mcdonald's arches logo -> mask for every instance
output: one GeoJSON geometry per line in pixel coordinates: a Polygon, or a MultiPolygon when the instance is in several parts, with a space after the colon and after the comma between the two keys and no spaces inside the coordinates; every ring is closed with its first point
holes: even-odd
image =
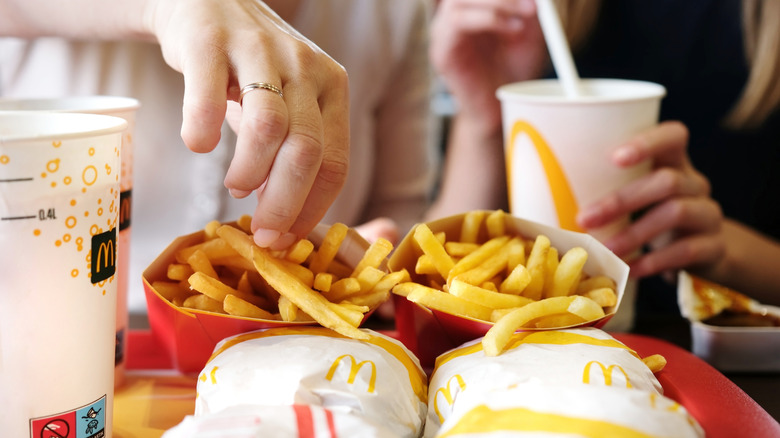
{"type": "Polygon", "coordinates": [[[131,223],[132,209],[132,190],[128,190],[120,192],[119,226],[119,231],[122,231],[130,227],[131,223]]]}
{"type": "Polygon", "coordinates": [[[117,249],[116,228],[112,228],[111,230],[92,236],[91,243],[91,283],[94,284],[105,280],[113,276],[116,270],[117,256],[117,249]]]}
{"type": "Polygon", "coordinates": [[[445,422],[438,405],[439,395],[440,392],[444,397],[445,402],[446,401],[448,406],[452,406],[454,399],[452,394],[451,385],[454,380],[457,384],[458,392],[462,391],[466,389],[466,385],[461,375],[455,373],[447,382],[446,386],[438,388],[435,393],[433,403],[435,412],[438,418],[440,423],[445,422]]]}
{"type": "Polygon", "coordinates": [[[512,205],[514,197],[513,190],[515,186],[517,176],[513,170],[514,163],[517,153],[516,149],[519,138],[527,137],[533,147],[533,151],[538,157],[551,194],[553,207],[560,227],[564,229],[581,232],[585,231],[576,224],[576,215],[578,211],[578,204],[566,174],[559,161],[545,139],[537,129],[526,121],[518,120],[513,124],[507,141],[506,160],[510,209],[514,211],[516,207],[512,205]]]}
{"type": "Polygon", "coordinates": [[[327,380],[332,381],[333,378],[337,370],[343,361],[344,358],[348,358],[350,369],[347,380],[347,384],[354,384],[357,374],[364,365],[370,365],[370,377],[368,385],[367,392],[373,393],[375,389],[376,377],[377,372],[375,363],[370,360],[366,360],[359,362],[350,354],[346,354],[340,356],[334,360],[326,376],[327,380]]]}
{"type": "Polygon", "coordinates": [[[595,361],[591,361],[586,364],[583,373],[583,383],[587,384],[591,384],[591,369],[594,364],[598,366],[604,379],[603,381],[606,386],[613,386],[613,377],[615,370],[619,371],[622,375],[627,389],[632,387],[627,372],[619,365],[614,364],[607,366],[603,365],[601,362],[595,361]]]}

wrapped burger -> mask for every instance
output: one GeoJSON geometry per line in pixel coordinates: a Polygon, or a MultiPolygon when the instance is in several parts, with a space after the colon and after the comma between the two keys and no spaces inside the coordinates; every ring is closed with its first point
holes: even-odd
{"type": "MultiPolygon", "coordinates": [[[[425,429],[425,437],[433,437],[450,428],[453,422],[459,422],[469,409],[495,402],[500,406],[521,408],[537,407],[544,413],[544,396],[537,405],[534,398],[519,397],[527,390],[531,394],[533,390],[545,395],[549,402],[561,407],[560,415],[580,415],[592,420],[600,418],[595,406],[592,411],[577,411],[577,403],[560,403],[562,397],[583,398],[581,405],[586,406],[603,404],[595,394],[604,392],[641,411],[640,407],[656,400],[673,403],[662,396],[662,387],[647,364],[632,350],[602,330],[595,328],[575,328],[562,330],[518,332],[513,335],[507,348],[501,355],[486,356],[480,339],[468,342],[439,356],[430,383],[428,414],[425,429]],[[611,392],[600,389],[617,390],[611,392]]],[[[490,413],[491,420],[480,420],[485,424],[499,424],[498,414],[490,413]]],[[[490,412],[491,408],[481,412],[483,416],[490,412]]]]}
{"type": "MultiPolygon", "coordinates": [[[[420,435],[427,409],[427,378],[418,361],[400,342],[379,333],[366,329],[367,340],[350,339],[322,327],[285,327],[251,332],[224,339],[219,343],[198,378],[195,412],[195,422],[218,415],[235,415],[247,411],[262,416],[269,406],[305,406],[324,409],[343,419],[334,425],[347,424],[345,415],[350,415],[351,421],[363,421],[372,429],[383,430],[393,437],[415,437],[420,435]]],[[[340,430],[338,436],[367,436],[364,434],[351,435],[345,430],[340,430]]],[[[288,412],[290,427],[295,426],[294,417],[288,412]]]]}

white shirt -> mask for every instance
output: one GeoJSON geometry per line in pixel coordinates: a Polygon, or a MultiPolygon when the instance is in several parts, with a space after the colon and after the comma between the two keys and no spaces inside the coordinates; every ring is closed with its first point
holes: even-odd
{"type": "MultiPolygon", "coordinates": [[[[33,98],[104,94],[134,97],[140,101],[134,133],[132,238],[130,252],[129,311],[144,312],[146,307],[141,278],[142,272],[175,237],[201,229],[210,220],[230,221],[255,210],[254,195],[241,200],[231,199],[222,183],[233,152],[236,137],[226,124],[220,144],[212,153],[200,155],[187,150],[180,137],[183,82],[181,75],[164,64],[158,45],[133,42],[83,42],[49,38],[30,40],[0,38],[0,96],[33,98]]],[[[404,232],[422,217],[434,184],[438,156],[431,137],[430,96],[430,75],[427,54],[429,0],[303,0],[292,24],[348,70],[350,90],[350,165],[346,184],[322,222],[342,222],[352,226],[381,215],[396,219],[404,232]]]]}

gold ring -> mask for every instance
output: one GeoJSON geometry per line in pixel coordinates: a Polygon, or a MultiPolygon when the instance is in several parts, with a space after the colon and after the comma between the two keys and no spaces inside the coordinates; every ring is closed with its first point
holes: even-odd
{"type": "Polygon", "coordinates": [[[240,93],[239,104],[242,104],[243,99],[246,94],[254,90],[259,89],[263,89],[268,90],[274,92],[280,96],[278,97],[284,98],[282,90],[278,87],[274,85],[268,83],[260,82],[255,82],[247,85],[242,88],[240,93]]]}

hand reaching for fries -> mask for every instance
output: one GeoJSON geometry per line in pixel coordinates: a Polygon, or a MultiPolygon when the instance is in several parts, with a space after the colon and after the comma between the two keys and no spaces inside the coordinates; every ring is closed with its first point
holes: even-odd
{"type": "Polygon", "coordinates": [[[257,246],[250,235],[250,216],[242,216],[234,226],[211,222],[204,229],[202,242],[178,250],[175,255],[176,260],[168,266],[168,280],[154,281],[151,285],[157,293],[178,307],[233,316],[291,323],[318,323],[348,337],[362,339],[366,335],[357,328],[368,313],[387,300],[393,286],[410,278],[406,270],[388,273],[384,270],[384,261],[393,248],[391,242],[380,238],[368,246],[356,266],[351,267],[339,259],[339,250],[348,237],[349,229],[340,222],[329,227],[318,247],[310,240],[302,238],[284,250],[275,251],[257,246]]]}
{"type": "Polygon", "coordinates": [[[515,331],[522,328],[544,329],[568,327],[587,323],[603,317],[617,305],[617,286],[615,280],[603,275],[589,275],[583,271],[589,254],[586,250],[576,246],[560,255],[547,236],[538,234],[533,240],[511,233],[506,226],[507,214],[500,210],[492,211],[473,211],[464,215],[459,237],[454,237],[434,232],[425,224],[418,224],[412,234],[417,250],[414,281],[403,282],[393,288],[393,292],[430,309],[494,324],[484,338],[486,354],[499,354],[515,331]]]}

